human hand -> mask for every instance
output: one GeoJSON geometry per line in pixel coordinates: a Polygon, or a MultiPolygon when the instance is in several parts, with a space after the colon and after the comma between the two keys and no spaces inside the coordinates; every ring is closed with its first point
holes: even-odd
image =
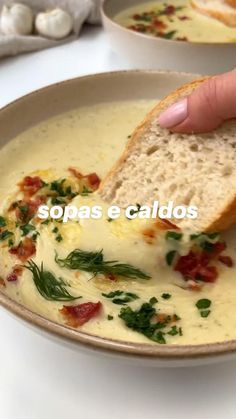
{"type": "Polygon", "coordinates": [[[169,129],[174,132],[187,133],[195,133],[210,132],[219,126],[225,121],[236,117],[236,70],[217,76],[210,78],[199,86],[195,91],[187,97],[174,104],[162,113],[159,117],[158,121],[161,127],[169,129]]]}

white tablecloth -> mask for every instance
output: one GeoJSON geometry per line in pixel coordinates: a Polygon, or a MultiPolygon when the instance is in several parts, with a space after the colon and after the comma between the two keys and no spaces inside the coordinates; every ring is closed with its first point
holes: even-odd
{"type": "MultiPolygon", "coordinates": [[[[236,411],[236,361],[212,366],[170,370],[164,369],[160,370],[116,364],[110,360],[104,360],[75,353],[41,337],[10,316],[7,312],[0,308],[0,419],[7,419],[175,419],[235,419],[236,411]]],[[[105,35],[100,28],[84,29],[81,39],[73,43],[56,48],[0,62],[0,107],[14,99],[33,90],[51,83],[89,73],[128,68],[126,64],[111,52],[105,35]]]]}

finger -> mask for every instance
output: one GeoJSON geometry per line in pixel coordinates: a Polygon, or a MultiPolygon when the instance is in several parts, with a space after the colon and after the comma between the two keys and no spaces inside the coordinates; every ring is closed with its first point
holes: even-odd
{"type": "Polygon", "coordinates": [[[161,126],[169,129],[174,132],[189,133],[196,132],[208,132],[213,130],[219,126],[225,121],[236,117],[236,70],[219,76],[211,78],[198,87],[192,94],[173,105],[161,114],[158,121],[161,126]]]}

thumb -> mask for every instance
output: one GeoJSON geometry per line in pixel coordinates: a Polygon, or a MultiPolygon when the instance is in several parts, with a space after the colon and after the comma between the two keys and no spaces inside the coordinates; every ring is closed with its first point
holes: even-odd
{"type": "Polygon", "coordinates": [[[225,121],[236,117],[236,70],[235,70],[228,73],[210,78],[199,86],[195,91],[187,97],[174,104],[160,115],[158,121],[161,127],[168,128],[173,132],[190,133],[210,132],[219,126],[225,121]]]}

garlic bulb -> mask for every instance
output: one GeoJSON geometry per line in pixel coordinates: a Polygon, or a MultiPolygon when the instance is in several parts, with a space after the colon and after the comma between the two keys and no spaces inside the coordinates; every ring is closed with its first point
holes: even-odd
{"type": "Polygon", "coordinates": [[[36,17],[35,26],[38,33],[43,36],[54,39],[58,40],[64,38],[69,35],[73,28],[73,21],[71,15],[65,11],[59,8],[57,8],[47,12],[43,13],[39,13],[36,17]]]}
{"type": "Polygon", "coordinates": [[[0,26],[2,34],[11,35],[27,35],[32,33],[33,29],[33,13],[31,9],[27,6],[19,3],[16,3],[8,6],[4,5],[2,9],[0,20],[0,26]]]}

